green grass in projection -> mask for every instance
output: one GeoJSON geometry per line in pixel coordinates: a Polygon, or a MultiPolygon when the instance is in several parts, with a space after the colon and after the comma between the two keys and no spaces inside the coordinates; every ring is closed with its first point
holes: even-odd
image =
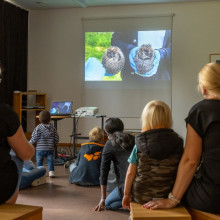
{"type": "Polygon", "coordinates": [[[111,45],[112,32],[86,32],[85,35],[85,61],[87,61],[87,59],[91,57],[96,57],[101,63],[102,61],[102,57],[104,53],[111,45]]]}

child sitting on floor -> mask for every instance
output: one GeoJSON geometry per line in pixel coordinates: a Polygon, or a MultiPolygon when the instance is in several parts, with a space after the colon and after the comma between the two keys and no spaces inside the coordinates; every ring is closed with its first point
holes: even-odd
{"type": "Polygon", "coordinates": [[[90,142],[81,144],[81,148],[77,156],[76,162],[70,165],[70,171],[69,182],[72,183],[76,183],[76,184],[85,186],[100,185],[100,179],[99,181],[100,173],[101,155],[104,145],[103,146],[104,138],[104,131],[98,127],[94,127],[89,133],[89,141],[90,142]]]}
{"type": "Polygon", "coordinates": [[[167,197],[173,186],[175,179],[178,166],[183,150],[183,140],[178,134],[171,129],[172,125],[172,118],[170,109],[164,102],[155,100],[148,103],[145,107],[142,114],[142,133],[135,136],[135,146],[128,160],[130,164],[127,171],[125,182],[123,202],[122,201],[123,208],[127,208],[130,209],[130,203],[132,200],[143,205],[153,199],[162,198],[167,198],[167,197]]]}

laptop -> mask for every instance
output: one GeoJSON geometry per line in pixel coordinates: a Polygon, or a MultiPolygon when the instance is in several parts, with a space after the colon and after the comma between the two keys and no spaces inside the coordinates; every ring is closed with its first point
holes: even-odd
{"type": "Polygon", "coordinates": [[[52,101],[50,111],[51,116],[67,116],[72,114],[72,112],[73,102],[71,101],[52,101]]]}

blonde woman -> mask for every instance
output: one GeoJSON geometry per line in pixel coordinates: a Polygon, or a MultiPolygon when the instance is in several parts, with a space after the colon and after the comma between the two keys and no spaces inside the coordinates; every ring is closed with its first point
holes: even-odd
{"type": "Polygon", "coordinates": [[[220,93],[220,65],[216,63],[209,63],[202,68],[199,74],[199,86],[204,99],[193,106],[190,111],[186,119],[187,131],[184,153],[180,162],[176,179],[175,184],[170,194],[168,199],[156,201],[150,201],[145,207],[150,209],[165,208],[170,208],[174,207],[182,200],[190,207],[204,211],[214,213],[220,213],[220,177],[219,173],[220,167],[220,93]]]}
{"type": "Polygon", "coordinates": [[[129,165],[125,181],[124,195],[123,200],[123,207],[130,209],[130,203],[132,200],[143,205],[153,199],[166,198],[173,186],[175,179],[178,166],[183,150],[183,140],[178,134],[171,129],[172,125],[172,118],[170,109],[167,104],[161,101],[154,100],[148,103],[145,107],[142,114],[142,133],[136,135],[135,142],[136,144],[128,160],[129,165]]]}

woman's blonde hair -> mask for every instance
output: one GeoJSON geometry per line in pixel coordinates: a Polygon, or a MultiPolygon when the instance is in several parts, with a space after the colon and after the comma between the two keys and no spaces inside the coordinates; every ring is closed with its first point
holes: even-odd
{"type": "Polygon", "coordinates": [[[200,70],[199,75],[199,86],[207,90],[208,94],[220,96],[220,65],[217,63],[208,63],[200,70]]]}
{"type": "Polygon", "coordinates": [[[165,103],[159,100],[155,100],[151,101],[144,107],[141,118],[142,122],[142,131],[159,128],[171,128],[172,126],[172,120],[171,111],[168,105],[165,103]]]}
{"type": "Polygon", "coordinates": [[[94,127],[89,133],[89,140],[94,141],[101,143],[105,142],[104,141],[104,130],[103,130],[98,127],[94,127]]]}

